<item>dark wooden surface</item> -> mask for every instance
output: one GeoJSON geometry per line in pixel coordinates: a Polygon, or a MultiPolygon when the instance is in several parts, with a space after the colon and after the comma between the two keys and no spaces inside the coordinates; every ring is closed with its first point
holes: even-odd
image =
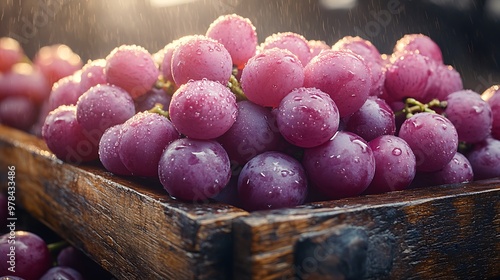
{"type": "Polygon", "coordinates": [[[494,179],[467,184],[433,187],[312,204],[298,208],[254,213],[236,220],[233,227],[235,260],[234,279],[492,279],[500,276],[500,179],[494,179]]]}
{"type": "Polygon", "coordinates": [[[184,203],[171,199],[158,182],[139,180],[135,181],[114,176],[96,164],[73,166],[62,162],[49,153],[42,140],[21,132],[0,125],[0,179],[2,188],[6,188],[8,166],[15,165],[16,203],[70,242],[88,253],[94,260],[112,273],[119,279],[227,279],[231,277],[232,246],[231,223],[234,218],[249,214],[245,211],[226,205],[212,202],[201,204],[184,203]]]}

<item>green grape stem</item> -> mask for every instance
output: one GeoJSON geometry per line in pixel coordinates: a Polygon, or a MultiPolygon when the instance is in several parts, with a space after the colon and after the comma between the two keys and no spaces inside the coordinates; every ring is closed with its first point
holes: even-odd
{"type": "Polygon", "coordinates": [[[166,81],[162,78],[161,78],[157,80],[154,86],[155,88],[159,89],[163,89],[168,95],[172,96],[174,93],[176,89],[175,83],[172,83],[174,82],[168,80],[166,81]]]}
{"type": "Polygon", "coordinates": [[[403,109],[397,112],[395,112],[396,116],[399,116],[404,114],[407,118],[409,118],[414,115],[414,114],[423,112],[436,113],[436,111],[432,109],[434,108],[438,108],[445,109],[447,105],[447,101],[441,101],[437,99],[432,100],[427,103],[423,103],[413,98],[408,98],[404,101],[405,105],[403,109]]]}
{"type": "Polygon", "coordinates": [[[247,99],[242,89],[240,84],[236,78],[234,74],[233,75],[232,74],[228,83],[228,86],[233,93],[235,94],[237,101],[247,100],[247,99]]]}
{"type": "Polygon", "coordinates": [[[155,113],[159,114],[169,119],[170,119],[169,112],[163,109],[163,105],[159,103],[156,103],[154,107],[152,109],[148,110],[148,112],[155,113]]]}

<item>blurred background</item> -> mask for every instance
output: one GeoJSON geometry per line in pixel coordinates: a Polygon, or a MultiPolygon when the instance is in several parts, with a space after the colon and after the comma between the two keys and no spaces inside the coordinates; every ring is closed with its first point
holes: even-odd
{"type": "Polygon", "coordinates": [[[143,46],[153,54],[173,40],[185,35],[205,33],[210,23],[221,15],[233,13],[249,18],[256,27],[260,42],[273,33],[290,31],[301,34],[308,39],[322,40],[331,45],[344,36],[360,36],[371,41],[382,53],[391,53],[395,42],[406,33],[422,33],[431,37],[442,49],[445,63],[452,65],[461,73],[465,87],[480,92],[493,84],[500,84],[500,0],[289,0],[119,0],[97,1],[65,0],[1,0],[0,5],[0,36],[10,36],[19,41],[30,58],[43,46],[62,43],[71,47],[85,61],[104,57],[114,48],[122,44],[134,44],[143,46]]]}

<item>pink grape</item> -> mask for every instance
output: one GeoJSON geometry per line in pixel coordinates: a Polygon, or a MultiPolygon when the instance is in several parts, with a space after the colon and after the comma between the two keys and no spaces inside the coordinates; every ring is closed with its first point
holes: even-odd
{"type": "Polygon", "coordinates": [[[260,46],[261,51],[270,49],[274,48],[285,49],[289,51],[295,55],[300,61],[303,67],[308,64],[312,57],[311,49],[310,49],[308,41],[301,35],[296,33],[290,32],[285,32],[283,33],[276,33],[269,36],[264,41],[260,46]]]}
{"type": "Polygon", "coordinates": [[[49,109],[53,110],[62,105],[74,105],[77,103],[78,99],[84,92],[81,88],[79,75],[71,75],[61,79],[53,84],[48,100],[49,104],[49,109]]]}
{"type": "Polygon", "coordinates": [[[172,96],[166,93],[165,90],[154,87],[152,89],[142,96],[139,97],[134,100],[136,112],[140,112],[149,110],[153,108],[157,104],[161,104],[164,110],[168,110],[172,97],[172,96]]]}
{"type": "Polygon", "coordinates": [[[151,55],[147,50],[140,46],[134,45],[122,45],[114,49],[106,58],[106,63],[105,72],[107,82],[122,88],[128,92],[134,99],[144,94],[151,89],[157,80],[159,75],[159,71],[151,55]]]}
{"type": "Polygon", "coordinates": [[[374,177],[375,171],[375,158],[372,150],[365,140],[355,134],[348,132],[338,131],[329,141],[322,145],[316,147],[305,149],[302,163],[308,176],[311,187],[316,191],[322,195],[323,199],[335,199],[349,197],[358,195],[365,191],[374,177]]]}
{"type": "Polygon", "coordinates": [[[95,59],[97,60],[88,61],[83,67],[81,71],[80,78],[80,90],[82,93],[87,91],[92,87],[101,84],[106,84],[107,82],[106,74],[105,70],[106,66],[106,59],[95,59]]]}
{"type": "Polygon", "coordinates": [[[460,141],[471,143],[479,142],[485,139],[490,135],[492,126],[492,111],[490,106],[486,101],[482,100],[479,94],[471,90],[463,90],[450,94],[447,98],[447,105],[444,114],[454,125],[458,133],[459,142],[460,141]]]}
{"type": "Polygon", "coordinates": [[[23,231],[14,231],[16,232],[6,233],[0,237],[0,254],[3,260],[0,264],[0,274],[17,276],[27,280],[39,280],[42,275],[51,268],[51,256],[46,243],[41,237],[31,232],[23,231]],[[7,269],[12,266],[8,263],[13,258],[8,255],[13,251],[15,255],[13,259],[15,270],[15,273],[7,269]]]}
{"type": "Polygon", "coordinates": [[[335,102],[331,99],[329,95],[316,88],[305,88],[301,87],[294,90],[283,98],[278,108],[277,119],[278,129],[285,139],[291,143],[300,147],[308,148],[320,145],[328,141],[335,133],[338,129],[339,125],[339,112],[335,102]]]}
{"type": "Polygon", "coordinates": [[[437,114],[424,112],[418,113],[407,119],[402,124],[399,132],[399,136],[408,143],[415,155],[417,171],[430,172],[437,171],[443,168],[453,157],[457,151],[458,147],[458,134],[453,124],[446,118],[437,114]]]}
{"type": "Polygon", "coordinates": [[[221,16],[211,23],[206,33],[206,36],[216,40],[226,48],[232,59],[232,63],[242,69],[245,64],[256,52],[258,40],[255,27],[248,18],[244,18],[235,14],[229,14],[221,16]]]}
{"type": "Polygon", "coordinates": [[[421,34],[406,34],[396,42],[393,52],[397,53],[412,52],[418,51],[422,55],[430,58],[438,63],[442,63],[443,61],[442,53],[440,47],[429,37],[425,35],[421,34]]]}
{"type": "Polygon", "coordinates": [[[121,135],[122,124],[118,124],[107,129],[104,133],[100,139],[99,146],[99,158],[101,162],[105,169],[115,174],[120,175],[132,175],[130,171],[126,167],[123,163],[119,155],[119,147],[120,143],[121,135]]]}
{"type": "Polygon", "coordinates": [[[394,135],[396,130],[395,115],[390,106],[381,98],[370,96],[359,110],[350,116],[345,118],[345,130],[357,134],[367,141],[370,141],[382,135],[394,135]]]}
{"type": "Polygon", "coordinates": [[[139,112],[123,124],[118,149],[119,156],[122,162],[132,175],[146,177],[154,177],[158,176],[158,165],[162,152],[167,145],[179,137],[179,134],[170,121],[165,117],[155,113],[146,112],[139,112]]]}
{"type": "Polygon", "coordinates": [[[238,112],[235,95],[225,86],[217,82],[204,79],[189,82],[181,86],[173,95],[169,108],[169,112],[172,123],[179,132],[191,138],[204,139],[214,139],[222,135],[232,126],[236,119],[238,112]]]}
{"type": "Polygon", "coordinates": [[[71,75],[82,68],[83,64],[79,55],[75,54],[69,46],[62,44],[51,45],[40,48],[36,54],[33,62],[41,71],[47,79],[50,85],[56,82],[62,78],[71,75]]]}
{"type": "Polygon", "coordinates": [[[433,82],[427,90],[428,97],[421,101],[426,102],[433,98],[437,99],[441,101],[445,100],[451,93],[465,89],[464,88],[462,79],[460,73],[456,69],[451,66],[442,64],[435,65],[435,70],[436,74],[433,82]]]}
{"type": "Polygon", "coordinates": [[[279,149],[284,140],[276,125],[276,119],[273,113],[268,109],[246,100],[237,103],[238,107],[238,114],[236,120],[229,130],[216,139],[226,150],[232,163],[243,165],[249,160],[255,156],[266,151],[277,150],[279,149]]]}
{"type": "Polygon", "coordinates": [[[472,167],[474,175],[474,180],[480,180],[494,178],[500,176],[500,141],[493,138],[487,138],[487,139],[473,145],[472,150],[467,154],[467,158],[469,161],[472,167]]]}
{"type": "Polygon", "coordinates": [[[160,66],[161,72],[162,75],[165,82],[167,81],[174,82],[174,80],[172,74],[172,59],[173,53],[178,43],[178,41],[174,41],[166,45],[162,51],[163,51],[163,58],[160,66]]]}
{"type": "Polygon", "coordinates": [[[457,152],[450,162],[442,169],[438,171],[431,174],[433,184],[436,185],[453,184],[471,182],[474,178],[474,174],[473,169],[468,159],[461,153],[457,152]]]}
{"type": "Polygon", "coordinates": [[[0,100],[8,96],[24,96],[36,103],[39,104],[48,99],[50,92],[50,86],[41,71],[37,68],[27,63],[18,63],[13,65],[10,71],[0,76],[0,88],[2,89],[0,92],[0,100]]]}
{"type": "Polygon", "coordinates": [[[322,52],[311,60],[304,70],[305,77],[304,82],[304,87],[314,87],[328,93],[337,106],[341,117],[345,117],[350,115],[357,111],[364,104],[368,97],[372,86],[370,69],[360,56],[348,51],[339,51],[327,50],[322,52]]]}
{"type": "Polygon", "coordinates": [[[173,52],[171,64],[172,70],[172,76],[177,86],[181,86],[191,80],[199,80],[206,79],[219,82],[224,85],[228,84],[232,71],[232,62],[230,54],[223,45],[215,40],[202,35],[194,35],[180,41],[173,52]]]}
{"type": "Polygon", "coordinates": [[[500,139],[500,87],[497,85],[493,85],[481,94],[481,98],[486,101],[489,105],[491,109],[492,115],[492,126],[491,135],[496,139],[500,139]]]}
{"type": "Polygon", "coordinates": [[[244,209],[248,211],[275,209],[298,206],[304,202],[307,195],[307,180],[305,172],[301,164],[297,160],[292,157],[282,153],[273,151],[269,151],[258,155],[253,158],[245,164],[238,178],[238,195],[244,209]]]}
{"type": "Polygon", "coordinates": [[[12,127],[22,130],[27,131],[34,125],[37,119],[38,115],[38,106],[29,99],[23,96],[14,96],[3,99],[0,103],[0,123],[12,127]]]}
{"type": "Polygon", "coordinates": [[[78,123],[76,115],[77,109],[75,105],[63,105],[49,113],[42,128],[42,137],[50,150],[60,159],[67,162],[77,164],[98,159],[98,145],[100,135],[95,135],[87,131],[78,123]]]}
{"type": "Polygon", "coordinates": [[[175,198],[193,202],[202,201],[215,196],[224,188],[229,181],[231,176],[231,169],[228,155],[222,146],[214,140],[202,140],[186,138],[182,138],[174,141],[168,145],[162,154],[158,166],[158,172],[160,181],[167,192],[175,198]]]}
{"type": "Polygon", "coordinates": [[[250,59],[243,70],[241,76],[241,86],[248,100],[265,107],[277,107],[282,99],[294,89],[304,86],[304,69],[301,63],[294,54],[287,50],[275,48],[264,50],[250,59]]]}
{"type": "Polygon", "coordinates": [[[11,68],[14,65],[22,60],[24,55],[24,51],[18,41],[12,38],[8,37],[2,37],[0,40],[0,73],[8,72],[11,68]]]}
{"type": "Polygon", "coordinates": [[[317,55],[323,50],[328,50],[331,48],[326,42],[319,40],[309,40],[308,43],[311,53],[311,59],[317,55]]]}
{"type": "Polygon", "coordinates": [[[409,187],[416,174],[416,160],[412,150],[406,142],[402,138],[392,135],[382,135],[372,140],[368,143],[373,152],[376,167],[374,177],[367,189],[366,188],[365,193],[382,193],[392,191],[404,190],[409,187]]]}

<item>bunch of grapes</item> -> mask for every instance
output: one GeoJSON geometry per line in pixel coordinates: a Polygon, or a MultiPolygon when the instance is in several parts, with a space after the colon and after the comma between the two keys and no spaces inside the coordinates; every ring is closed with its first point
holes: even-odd
{"type": "Polygon", "coordinates": [[[290,32],[272,34],[259,44],[255,28],[249,19],[234,14],[218,17],[208,28],[206,33],[180,37],[153,54],[138,45],[122,45],[113,50],[107,57],[89,61],[81,70],[56,82],[49,96],[49,113],[43,124],[42,137],[57,157],[72,164],[99,160],[107,170],[117,175],[157,178],[172,197],[193,202],[213,199],[233,204],[250,211],[296,206],[308,201],[327,200],[434,185],[460,183],[500,176],[500,135],[500,88],[493,86],[481,95],[464,88],[460,74],[451,66],[444,63],[439,46],[426,35],[409,33],[396,42],[392,54],[381,54],[371,42],[362,38],[347,36],[331,45],[290,32]]]}

